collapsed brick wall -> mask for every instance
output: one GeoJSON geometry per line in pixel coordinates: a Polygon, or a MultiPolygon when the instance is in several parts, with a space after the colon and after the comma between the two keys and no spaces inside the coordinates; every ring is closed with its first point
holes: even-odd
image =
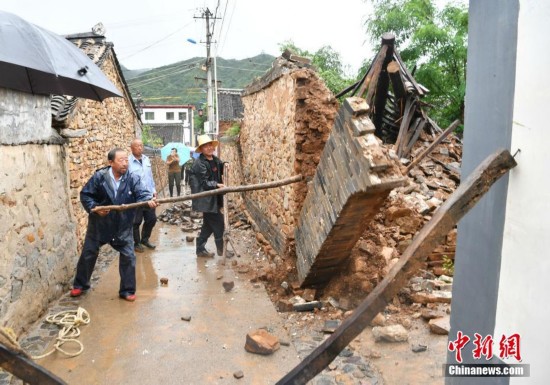
{"type": "Polygon", "coordinates": [[[299,218],[299,226],[296,232],[296,248],[298,275],[301,285],[327,284],[337,272],[342,270],[349,259],[351,250],[359,238],[364,228],[364,223],[377,214],[392,189],[403,184],[404,180],[399,169],[399,162],[389,157],[380,140],[374,136],[375,127],[367,116],[368,106],[363,98],[347,98],[340,109],[328,142],[324,150],[299,218]]]}
{"type": "MultiPolygon", "coordinates": [[[[369,223],[364,224],[364,230],[359,240],[352,250],[349,263],[327,286],[324,291],[326,296],[348,297],[355,307],[361,300],[372,291],[398,261],[399,257],[411,243],[415,235],[431,218],[440,205],[446,200],[457,187],[460,181],[460,162],[462,155],[462,145],[456,137],[451,136],[448,140],[437,146],[430,156],[408,173],[405,185],[392,191],[381,210],[369,223]]],[[[450,266],[454,258],[457,232],[454,228],[447,236],[444,244],[437,247],[426,259],[423,268],[432,270],[435,275],[452,275],[452,272],[443,266],[445,261],[450,266]]],[[[413,149],[413,153],[417,154],[424,150],[434,139],[423,133],[413,149]]],[[[395,153],[388,144],[389,154],[395,158],[395,153]]],[[[404,175],[406,163],[400,167],[404,175]]]]}
{"type": "MultiPolygon", "coordinates": [[[[248,184],[259,183],[287,178],[300,173],[308,179],[314,175],[320,154],[330,133],[337,108],[337,102],[315,72],[308,68],[302,68],[279,57],[271,71],[258,81],[247,87],[242,98],[245,110],[243,126],[240,135],[240,144],[242,155],[243,183],[248,184]]],[[[249,192],[244,195],[245,205],[255,222],[277,252],[284,255],[292,248],[297,220],[307,192],[306,181],[274,189],[249,192]]]]}
{"type": "MultiPolygon", "coordinates": [[[[79,99],[72,114],[68,117],[63,128],[74,130],[86,129],[87,133],[81,137],[68,139],[67,153],[71,194],[70,197],[77,224],[76,230],[80,248],[83,242],[87,225],[88,216],[80,203],[80,191],[96,169],[108,165],[107,156],[108,151],[116,146],[130,151],[129,144],[140,130],[137,118],[128,97],[125,98],[108,98],[101,102],[84,99],[79,99]]],[[[117,69],[111,52],[104,62],[101,69],[120,91],[125,89],[117,69]]]]}

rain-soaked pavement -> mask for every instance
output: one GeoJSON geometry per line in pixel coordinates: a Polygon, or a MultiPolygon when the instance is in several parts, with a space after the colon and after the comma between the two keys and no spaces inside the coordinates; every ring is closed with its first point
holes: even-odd
{"type": "MultiPolygon", "coordinates": [[[[244,346],[247,332],[263,327],[282,340],[290,341],[287,333],[264,288],[239,277],[229,266],[221,266],[219,256],[213,259],[195,258],[194,243],[187,243],[179,227],[158,223],[155,229],[153,242],[157,243],[157,248],[137,255],[137,300],[133,304],[118,298],[118,263],[116,259],[101,272],[101,266],[95,267],[100,277],[90,292],[77,299],[70,298],[67,294],[49,309],[48,314],[80,306],[90,312],[91,322],[81,328],[82,334],[79,338],[86,348],[82,354],[73,358],[68,358],[57,352],[37,362],[70,384],[273,384],[298,363],[299,359],[293,345],[285,346],[270,356],[262,356],[246,352],[244,346]],[[232,291],[226,293],[222,286],[223,280],[232,280],[236,283],[232,291]],[[243,378],[237,379],[232,375],[239,370],[245,374],[243,378]],[[168,278],[168,286],[160,285],[160,278],[168,278]],[[191,321],[182,321],[183,316],[191,316],[191,321]]],[[[46,352],[54,339],[49,336],[57,334],[57,327],[38,322],[26,338],[24,347],[34,354],[46,352]]],[[[210,249],[215,249],[211,238],[210,249]]]]}

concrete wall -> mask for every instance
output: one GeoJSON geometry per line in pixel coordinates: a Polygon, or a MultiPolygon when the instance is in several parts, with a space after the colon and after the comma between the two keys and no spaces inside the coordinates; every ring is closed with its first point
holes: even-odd
{"type": "MultiPolygon", "coordinates": [[[[469,37],[464,142],[461,178],[465,179],[482,160],[499,148],[513,149],[511,145],[516,65],[517,28],[519,5],[517,0],[502,1],[496,0],[470,1],[469,16],[469,37]]],[[[454,277],[450,340],[455,340],[458,330],[469,336],[472,341],[461,350],[464,363],[481,363],[472,357],[474,332],[483,336],[494,335],[495,329],[497,304],[502,271],[501,256],[509,176],[502,177],[459,224],[454,277]]],[[[446,378],[446,384],[508,384],[509,378],[456,378],[446,378]]],[[[498,363],[498,340],[494,348],[493,363],[498,363]]],[[[448,352],[448,363],[456,363],[455,353],[448,352]]],[[[515,287],[525,294],[526,286],[515,287]]],[[[511,174],[519,172],[522,167],[521,163],[511,174]]],[[[532,283],[532,277],[524,277],[532,283]]]]}
{"type": "Polygon", "coordinates": [[[2,179],[0,186],[0,279],[0,323],[11,327],[19,334],[25,326],[37,319],[49,302],[58,297],[66,289],[66,285],[73,273],[77,254],[74,232],[75,226],[71,213],[65,151],[59,144],[31,144],[46,142],[45,138],[50,136],[51,126],[49,97],[39,96],[1,89],[0,94],[0,172],[2,179]],[[28,144],[8,145],[16,142],[28,144]],[[32,114],[27,108],[33,108],[32,114]]]}
{"type": "MultiPolygon", "coordinates": [[[[243,182],[247,184],[259,183],[283,179],[300,173],[310,180],[314,174],[322,150],[330,132],[337,109],[337,103],[333,96],[313,70],[297,67],[285,62],[281,65],[277,64],[263,79],[247,88],[243,97],[245,113],[240,135],[240,143],[242,155],[243,182]]],[[[278,253],[285,254],[292,246],[297,219],[307,192],[306,181],[279,188],[245,193],[244,200],[247,208],[260,229],[278,253]]]]}
{"type": "MultiPolygon", "coordinates": [[[[550,73],[546,70],[550,60],[550,52],[538,48],[546,44],[550,30],[550,3],[533,0],[521,0],[519,11],[517,55],[511,146],[512,151],[521,150],[516,157],[518,165],[510,174],[504,231],[495,330],[494,335],[498,338],[516,333],[520,333],[522,363],[530,364],[531,374],[529,378],[512,378],[509,384],[548,384],[550,376],[550,368],[547,363],[547,344],[550,339],[550,330],[548,326],[550,315],[546,280],[550,271],[549,253],[550,241],[548,234],[550,230],[550,181],[547,176],[550,157],[547,147],[550,137],[545,111],[550,102],[550,73]]],[[[514,358],[505,362],[518,363],[514,358]]]]}
{"type": "Polygon", "coordinates": [[[52,133],[50,111],[50,97],[39,95],[35,96],[26,93],[0,88],[0,143],[5,145],[16,144],[21,144],[30,142],[47,141],[52,133]]]}
{"type": "MultiPolygon", "coordinates": [[[[92,175],[95,170],[108,164],[107,157],[108,151],[116,146],[129,150],[129,145],[139,129],[139,122],[128,98],[109,98],[101,102],[85,99],[78,100],[73,112],[67,119],[64,127],[69,130],[88,130],[84,136],[77,138],[70,138],[67,150],[71,193],[70,197],[77,223],[77,236],[81,245],[85,235],[88,216],[80,204],[79,194],[82,188],[92,175]]],[[[110,53],[102,65],[102,70],[119,90],[125,90],[110,53]]]]}

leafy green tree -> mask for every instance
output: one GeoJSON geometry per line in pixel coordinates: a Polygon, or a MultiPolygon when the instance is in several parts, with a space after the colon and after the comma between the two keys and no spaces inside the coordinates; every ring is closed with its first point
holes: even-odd
{"type": "Polygon", "coordinates": [[[366,19],[366,26],[369,39],[376,44],[380,44],[382,33],[391,32],[396,35],[396,46],[409,69],[417,68],[414,75],[418,82],[431,90],[424,100],[433,107],[430,114],[443,128],[456,119],[464,122],[464,104],[467,50],[468,10],[465,5],[449,1],[442,7],[438,7],[435,0],[366,0],[373,5],[374,12],[366,19]]]}
{"type": "Polygon", "coordinates": [[[288,49],[297,55],[311,59],[311,63],[317,68],[319,76],[323,79],[326,85],[335,95],[353,83],[354,79],[346,74],[346,68],[343,66],[340,54],[332,49],[330,46],[324,46],[313,53],[299,48],[291,41],[286,41],[279,45],[281,51],[288,49]]]}
{"type": "Polygon", "coordinates": [[[206,115],[207,107],[206,109],[206,104],[204,104],[198,109],[202,109],[203,113],[203,115],[202,116],[197,113],[194,114],[194,127],[195,133],[196,135],[200,135],[204,134],[204,126],[207,119],[206,115]]]}
{"type": "Polygon", "coordinates": [[[143,125],[142,130],[142,141],[144,145],[155,148],[161,147],[163,144],[162,138],[158,137],[158,136],[151,132],[151,126],[147,125],[143,125]]]}

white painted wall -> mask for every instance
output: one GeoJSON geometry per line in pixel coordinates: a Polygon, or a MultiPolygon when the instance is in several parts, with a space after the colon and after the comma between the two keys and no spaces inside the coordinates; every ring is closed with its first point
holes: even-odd
{"type": "MultiPolygon", "coordinates": [[[[550,51],[548,47],[550,32],[550,2],[537,0],[521,0],[518,30],[518,41],[512,142],[511,151],[522,150],[516,157],[518,165],[510,174],[503,245],[495,334],[495,338],[520,332],[522,363],[530,364],[531,378],[512,378],[509,384],[550,384],[550,366],[548,362],[550,342],[550,195],[550,127],[547,117],[550,111],[550,51]]],[[[498,356],[498,340],[494,347],[498,356]]]]}
{"type": "Polygon", "coordinates": [[[190,127],[191,123],[192,115],[192,108],[151,108],[143,107],[142,114],[142,122],[145,124],[161,124],[172,123],[174,124],[182,122],[179,119],[179,112],[184,112],[187,114],[186,119],[183,123],[184,127],[190,127]],[[154,112],[154,120],[149,120],[145,119],[145,112],[154,112]],[[174,112],[174,120],[166,120],[166,112],[174,112]]]}

